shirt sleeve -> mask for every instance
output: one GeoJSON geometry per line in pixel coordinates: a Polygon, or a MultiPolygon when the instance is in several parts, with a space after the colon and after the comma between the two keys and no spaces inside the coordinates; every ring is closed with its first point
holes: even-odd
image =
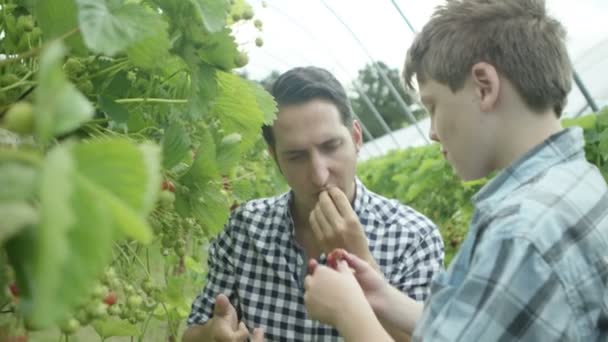
{"type": "Polygon", "coordinates": [[[444,252],[444,247],[442,239],[438,229],[432,222],[425,218],[421,218],[407,223],[416,226],[420,233],[419,238],[406,249],[398,262],[399,266],[394,269],[391,276],[391,284],[414,300],[423,301],[427,298],[430,292],[430,286],[433,276],[443,268],[444,252]]]}
{"type": "Polygon", "coordinates": [[[450,284],[452,277],[458,270],[450,270],[452,274],[444,273],[434,280],[432,295],[427,303],[422,317],[414,333],[414,341],[559,341],[568,340],[569,332],[572,326],[570,321],[573,316],[572,308],[567,303],[566,293],[559,279],[532,243],[524,238],[516,237],[499,237],[480,243],[477,247],[469,270],[462,273],[463,281],[457,285],[450,284]]]}
{"type": "Polygon", "coordinates": [[[233,222],[231,219],[224,229],[211,244],[208,253],[208,270],[206,282],[203,290],[195,299],[191,307],[191,312],[187,321],[188,326],[195,324],[203,324],[211,318],[216,296],[223,293],[228,297],[235,309],[239,310],[239,302],[235,290],[235,276],[233,258],[232,259],[234,249],[232,236],[233,232],[233,222]]]}

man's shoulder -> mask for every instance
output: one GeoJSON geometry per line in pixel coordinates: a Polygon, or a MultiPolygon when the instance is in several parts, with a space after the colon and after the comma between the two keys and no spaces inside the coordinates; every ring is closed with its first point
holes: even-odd
{"type": "Polygon", "coordinates": [[[382,222],[385,226],[393,226],[411,228],[420,234],[425,235],[437,229],[436,225],[427,217],[413,208],[403,203],[396,199],[391,199],[368,190],[368,200],[366,204],[365,214],[369,217],[382,222]]]}
{"type": "Polygon", "coordinates": [[[234,214],[259,214],[257,215],[270,214],[279,211],[283,208],[288,204],[288,194],[285,193],[274,196],[254,199],[245,202],[240,205],[235,209],[234,214]]]}

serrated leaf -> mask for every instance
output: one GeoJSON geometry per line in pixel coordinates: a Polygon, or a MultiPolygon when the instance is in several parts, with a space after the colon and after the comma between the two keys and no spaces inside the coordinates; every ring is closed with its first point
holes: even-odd
{"type": "Polygon", "coordinates": [[[129,113],[126,107],[121,104],[117,103],[112,99],[102,95],[99,98],[99,104],[102,111],[109,117],[114,121],[119,124],[123,123],[127,123],[129,118],[129,113]]]}
{"type": "Polygon", "coordinates": [[[199,222],[203,222],[209,229],[211,234],[215,235],[219,233],[227,221],[230,215],[228,198],[221,192],[220,186],[216,183],[211,182],[195,191],[190,201],[191,210],[192,214],[199,222]]]}
{"type": "Polygon", "coordinates": [[[189,65],[191,72],[191,86],[189,100],[189,110],[188,118],[192,120],[199,120],[207,116],[212,106],[217,94],[216,69],[207,64],[204,63],[190,64],[189,65]]]}
{"type": "MultiPolygon", "coordinates": [[[[34,12],[37,22],[43,33],[43,37],[46,42],[51,41],[69,32],[78,28],[77,9],[74,0],[55,0],[51,1],[41,0],[37,0],[34,4],[34,12]]],[[[81,55],[86,53],[86,49],[80,33],[76,33],[64,40],[66,45],[74,52],[81,55]]]]}
{"type": "Polygon", "coordinates": [[[230,141],[226,141],[225,137],[220,143],[217,149],[217,167],[221,175],[222,174],[228,174],[231,169],[237,165],[241,159],[240,142],[240,134],[236,133],[232,133],[231,136],[238,135],[239,137],[237,142],[230,141]]]}
{"type": "Polygon", "coordinates": [[[227,28],[222,31],[205,36],[202,48],[198,50],[199,57],[209,64],[217,67],[225,71],[228,71],[236,67],[235,61],[239,53],[237,45],[230,29],[227,28]]]}
{"type": "Polygon", "coordinates": [[[79,173],[100,187],[107,190],[127,207],[144,216],[150,212],[154,207],[161,181],[160,172],[160,152],[157,146],[146,144],[138,146],[126,140],[117,139],[113,140],[102,140],[74,146],[73,152],[79,173]]]}
{"type": "Polygon", "coordinates": [[[163,164],[163,168],[169,169],[176,165],[185,158],[190,150],[191,143],[186,130],[181,124],[175,121],[166,129],[162,142],[163,164]]]}
{"type": "Polygon", "coordinates": [[[225,26],[226,22],[225,20],[228,13],[230,4],[229,1],[223,0],[190,0],[201,19],[205,28],[209,32],[215,32],[221,30],[225,26]]]}
{"type": "Polygon", "coordinates": [[[78,21],[86,45],[92,52],[113,56],[128,49],[135,43],[150,36],[155,31],[150,28],[164,24],[159,14],[140,4],[124,2],[101,0],[76,0],[78,7],[78,21]]]}
{"type": "Polygon", "coordinates": [[[145,68],[154,68],[163,65],[169,57],[170,42],[167,30],[168,26],[166,22],[159,17],[156,25],[150,26],[148,35],[136,42],[127,49],[127,54],[133,65],[145,68]]]}
{"type": "Polygon", "coordinates": [[[219,92],[213,109],[213,113],[221,123],[226,133],[232,133],[236,132],[242,134],[241,151],[246,150],[252,147],[259,136],[261,127],[264,121],[264,114],[259,108],[255,94],[249,82],[236,75],[219,71],[217,75],[218,88],[219,92]]]}
{"type": "Polygon", "coordinates": [[[59,147],[51,150],[43,167],[40,196],[41,206],[41,223],[38,228],[35,247],[31,249],[35,255],[32,279],[31,311],[26,313],[31,319],[34,325],[47,326],[68,313],[90,289],[99,273],[110,259],[113,233],[112,226],[112,219],[104,203],[99,201],[95,195],[80,185],[76,171],[76,166],[68,148],[59,147]]]}
{"type": "Polygon", "coordinates": [[[140,329],[135,325],[123,320],[109,319],[104,320],[95,320],[92,324],[95,330],[103,339],[111,337],[119,337],[138,336],[142,335],[140,329]]]}
{"type": "Polygon", "coordinates": [[[205,186],[203,185],[211,180],[219,178],[220,174],[217,166],[216,157],[216,146],[212,136],[206,127],[200,130],[200,145],[196,153],[196,157],[192,165],[186,174],[181,179],[181,183],[182,183],[190,187],[205,186]]]}
{"type": "Polygon", "coordinates": [[[92,117],[94,113],[93,107],[86,98],[66,79],[61,67],[65,50],[61,42],[53,42],[45,49],[41,57],[35,105],[35,131],[39,140],[45,143],[54,136],[67,133],[75,129],[92,117]]]}
{"type": "Polygon", "coordinates": [[[272,124],[276,118],[276,114],[278,110],[276,101],[274,99],[271,94],[266,91],[263,87],[258,84],[254,82],[250,81],[250,86],[256,98],[256,101],[258,105],[260,110],[264,113],[264,124],[272,124]]]}

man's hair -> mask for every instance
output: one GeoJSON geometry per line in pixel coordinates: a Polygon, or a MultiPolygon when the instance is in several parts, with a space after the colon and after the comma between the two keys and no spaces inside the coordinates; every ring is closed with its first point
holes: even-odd
{"type": "Polygon", "coordinates": [[[494,66],[500,74],[510,80],[529,108],[539,112],[551,108],[560,116],[566,104],[566,99],[572,84],[572,67],[565,43],[566,31],[559,21],[547,15],[544,0],[448,0],[445,5],[437,7],[432,17],[415,39],[407,54],[403,75],[407,87],[413,90],[412,79],[415,75],[421,85],[429,78],[446,85],[454,92],[462,88],[469,75],[473,65],[479,62],[486,62],[494,66]]]}
{"type": "MultiPolygon", "coordinates": [[[[311,66],[307,67],[298,67],[290,70],[279,76],[272,86],[270,91],[280,108],[285,106],[297,104],[302,104],[314,99],[321,99],[328,100],[336,106],[340,113],[342,123],[350,129],[353,119],[352,111],[349,100],[344,89],[340,83],[329,71],[316,67],[311,66]]],[[[271,125],[263,125],[262,130],[264,139],[269,146],[274,147],[275,141],[271,125]]]]}

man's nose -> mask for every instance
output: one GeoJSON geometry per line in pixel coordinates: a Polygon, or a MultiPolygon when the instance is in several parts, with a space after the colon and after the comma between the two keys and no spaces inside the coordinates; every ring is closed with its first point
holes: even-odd
{"type": "Polygon", "coordinates": [[[327,185],[329,175],[328,164],[326,160],[321,156],[317,155],[313,155],[311,159],[311,176],[313,184],[317,187],[321,188],[327,185]]]}

